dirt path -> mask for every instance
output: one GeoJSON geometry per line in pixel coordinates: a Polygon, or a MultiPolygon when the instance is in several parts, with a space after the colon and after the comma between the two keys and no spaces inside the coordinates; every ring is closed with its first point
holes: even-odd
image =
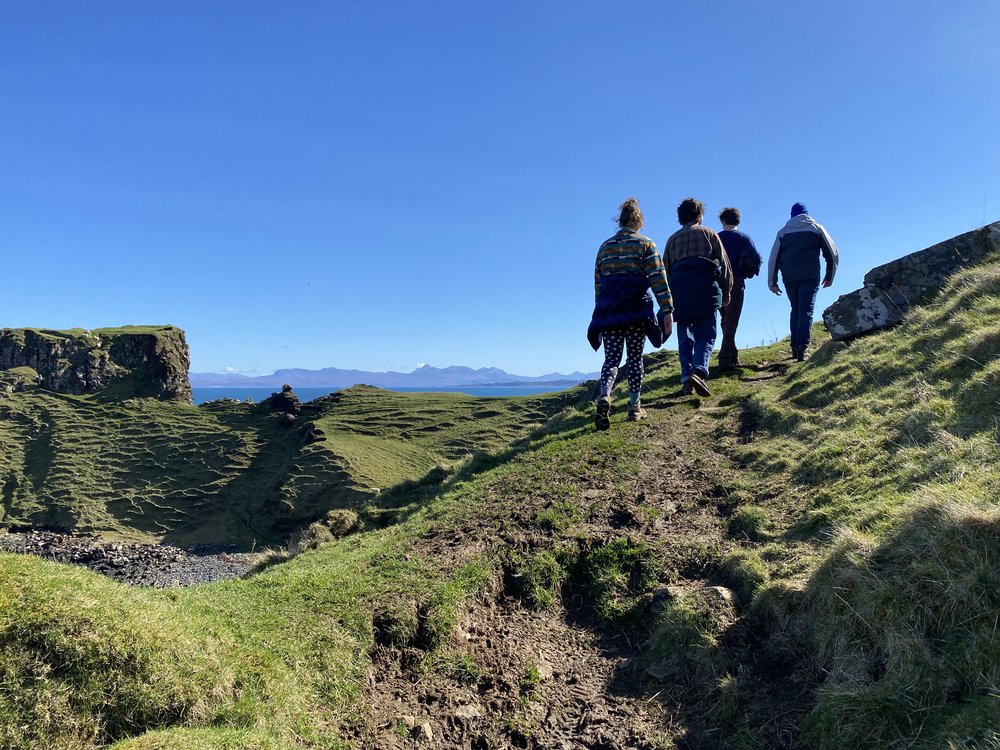
{"type": "MultiPolygon", "coordinates": [[[[377,647],[364,703],[371,708],[355,730],[361,748],[406,748],[420,746],[459,750],[482,750],[506,748],[615,750],[718,746],[710,737],[691,735],[681,709],[659,698],[663,690],[652,683],[638,660],[641,644],[631,642],[623,631],[607,629],[586,602],[564,601],[547,610],[535,611],[509,590],[500,590],[494,598],[474,604],[442,657],[427,658],[419,651],[377,647]]],[[[720,500],[715,481],[727,460],[707,448],[716,422],[709,417],[712,401],[697,404],[679,393],[649,406],[650,420],[634,424],[615,424],[644,446],[640,472],[622,485],[580,478],[585,500],[603,500],[601,513],[582,522],[576,533],[593,545],[622,536],[667,549],[675,539],[689,546],[715,547],[723,543],[725,500],[720,500]]],[[[520,511],[525,537],[503,541],[530,548],[545,545],[534,519],[544,500],[524,497],[520,511]]]]}

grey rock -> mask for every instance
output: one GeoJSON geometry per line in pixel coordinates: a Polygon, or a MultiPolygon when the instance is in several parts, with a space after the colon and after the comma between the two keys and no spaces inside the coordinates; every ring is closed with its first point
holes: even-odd
{"type": "Polygon", "coordinates": [[[863,334],[884,329],[900,323],[911,306],[927,302],[945,283],[950,276],[961,269],[981,262],[992,255],[1000,253],[1000,221],[966,233],[872,269],[865,275],[863,288],[842,296],[823,312],[824,324],[835,341],[849,340],[863,334]]]}

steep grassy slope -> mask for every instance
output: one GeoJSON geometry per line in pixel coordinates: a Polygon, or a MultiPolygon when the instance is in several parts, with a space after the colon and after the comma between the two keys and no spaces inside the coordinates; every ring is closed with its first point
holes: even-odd
{"type": "Polygon", "coordinates": [[[525,399],[481,399],[451,394],[397,394],[359,386],[307,405],[293,425],[283,426],[267,402],[254,406],[223,401],[202,406],[145,399],[112,400],[103,393],[78,397],[35,389],[0,399],[0,523],[90,532],[132,538],[163,540],[177,544],[228,543],[246,547],[277,544],[332,508],[358,508],[372,498],[372,489],[418,479],[440,463],[454,463],[507,444],[562,407],[565,396],[525,399]]]}
{"type": "Polygon", "coordinates": [[[786,360],[783,344],[744,353],[744,370],[712,381],[717,395],[704,402],[678,394],[671,354],[653,356],[645,395],[650,421],[628,425],[619,400],[610,432],[593,432],[589,405],[561,410],[528,436],[519,435],[546,410],[521,401],[508,412],[480,400],[391,404],[369,390],[355,393],[367,415],[386,404],[388,418],[374,424],[343,400],[317,405],[321,439],[308,447],[358,461],[376,455],[381,468],[357,470],[386,491],[371,496],[367,530],[316,548],[247,580],[170,592],[127,589],[89,573],[31,559],[0,556],[0,748],[200,748],[407,747],[417,743],[404,718],[429,716],[437,747],[612,747],[991,748],[1000,742],[1000,639],[995,638],[1000,587],[1000,445],[996,422],[1000,360],[1000,263],[960,273],[934,304],[914,311],[902,327],[843,346],[828,342],[804,365],[786,360]],[[399,441],[418,440],[450,464],[425,471],[427,459],[407,453],[399,441]],[[489,440],[470,430],[492,421],[493,450],[465,463],[457,459],[489,440]],[[478,418],[435,430],[435,409],[478,418]],[[453,695],[480,707],[458,720],[453,695]]]}
{"type": "Polygon", "coordinates": [[[933,304],[912,312],[900,328],[844,346],[828,342],[806,367],[792,371],[787,380],[761,389],[742,405],[741,440],[731,447],[733,455],[751,471],[729,487],[737,499],[760,511],[761,553],[782,557],[790,543],[806,540],[825,558],[810,580],[776,588],[761,598],[761,610],[778,609],[782,627],[802,628],[818,683],[817,704],[805,727],[812,745],[833,748],[856,743],[879,748],[905,742],[922,747],[995,747],[1000,734],[1000,641],[996,636],[1000,578],[1000,265],[994,263],[958,273],[933,304]],[[789,617],[788,599],[797,601],[802,609],[789,617]]]}

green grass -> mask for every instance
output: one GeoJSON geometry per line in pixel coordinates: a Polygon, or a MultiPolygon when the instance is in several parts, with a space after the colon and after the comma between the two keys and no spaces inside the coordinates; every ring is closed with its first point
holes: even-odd
{"type": "Polygon", "coordinates": [[[440,645],[457,622],[462,600],[495,573],[487,563],[471,561],[446,577],[407,553],[412,539],[396,530],[383,530],[324,546],[249,579],[178,591],[133,590],[83,570],[12,555],[0,555],[0,675],[0,748],[87,748],[154,731],[148,746],[143,739],[126,747],[156,747],[178,727],[213,729],[190,737],[226,737],[261,747],[292,747],[299,736],[318,747],[339,747],[335,727],[356,699],[375,634],[371,620],[378,602],[407,598],[419,604],[422,643],[430,649],[440,645]]]}
{"type": "MultiPolygon", "coordinates": [[[[249,579],[175,591],[136,591],[74,568],[0,554],[0,748],[336,748],[342,741],[339,728],[356,714],[374,646],[423,649],[425,668],[476,684],[481,669],[449,640],[473,597],[492,598],[505,578],[529,606],[595,614],[591,627],[644,645],[640,665],[657,683],[649,692],[690,722],[714,729],[729,747],[761,747],[773,717],[787,714],[807,747],[991,747],[1000,731],[1000,640],[996,636],[1000,579],[1000,263],[958,273],[944,292],[895,329],[842,346],[817,333],[818,351],[803,365],[786,360],[786,343],[743,352],[744,370],[712,380],[713,400],[679,397],[672,354],[652,356],[643,399],[653,413],[650,427],[625,424],[623,400],[616,399],[611,430],[595,433],[582,390],[554,397],[505,401],[352,389],[314,404],[287,430],[265,411],[235,404],[196,408],[138,400],[119,403],[33,392],[0,399],[0,461],[5,521],[38,519],[159,538],[207,527],[255,539],[303,528],[335,508],[357,513],[359,530],[308,550],[249,579]],[[706,494],[671,512],[653,513],[638,502],[639,523],[667,523],[662,540],[607,528],[605,518],[673,460],[670,439],[685,440],[695,468],[715,478],[706,494]],[[651,591],[664,582],[679,589],[656,615],[649,608],[651,591]],[[708,519],[696,538],[670,522],[699,514],[708,519]],[[661,439],[654,450],[640,435],[661,439]]],[[[519,689],[538,695],[527,663],[519,689]]]]}
{"type": "Polygon", "coordinates": [[[739,401],[740,423],[726,441],[730,455],[749,472],[738,498],[766,496],[768,502],[742,506],[733,516],[729,528],[755,540],[768,517],[767,536],[808,564],[803,572],[771,564],[778,583],[757,585],[761,637],[776,659],[793,657],[813,674],[815,705],[803,729],[811,747],[908,747],[985,746],[1000,728],[1000,648],[996,633],[997,565],[1000,561],[1000,395],[996,374],[1000,365],[1000,264],[992,263],[959,272],[934,302],[912,311],[900,327],[844,345],[826,340],[811,360],[739,401]],[[790,622],[803,632],[797,639],[789,636],[790,622]]]}
{"type": "Polygon", "coordinates": [[[310,404],[293,427],[283,428],[265,405],[218,403],[201,407],[149,399],[108,400],[101,395],[74,396],[35,390],[0,399],[0,524],[38,526],[178,544],[231,543],[246,548],[281,544],[332,509],[364,510],[374,491],[423,478],[440,465],[456,466],[475,457],[493,454],[531,431],[564,406],[565,394],[538,398],[480,399],[452,394],[399,394],[358,386],[310,404]]]}

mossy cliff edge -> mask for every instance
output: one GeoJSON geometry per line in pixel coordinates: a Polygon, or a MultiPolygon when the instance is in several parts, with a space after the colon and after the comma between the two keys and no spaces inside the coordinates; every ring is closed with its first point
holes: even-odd
{"type": "Polygon", "coordinates": [[[190,359],[184,331],[172,326],[127,326],[119,328],[56,330],[30,328],[0,329],[0,395],[35,385],[54,392],[72,394],[95,393],[114,386],[117,397],[142,396],[166,400],[192,402],[192,393],[188,377],[190,359]]]}

